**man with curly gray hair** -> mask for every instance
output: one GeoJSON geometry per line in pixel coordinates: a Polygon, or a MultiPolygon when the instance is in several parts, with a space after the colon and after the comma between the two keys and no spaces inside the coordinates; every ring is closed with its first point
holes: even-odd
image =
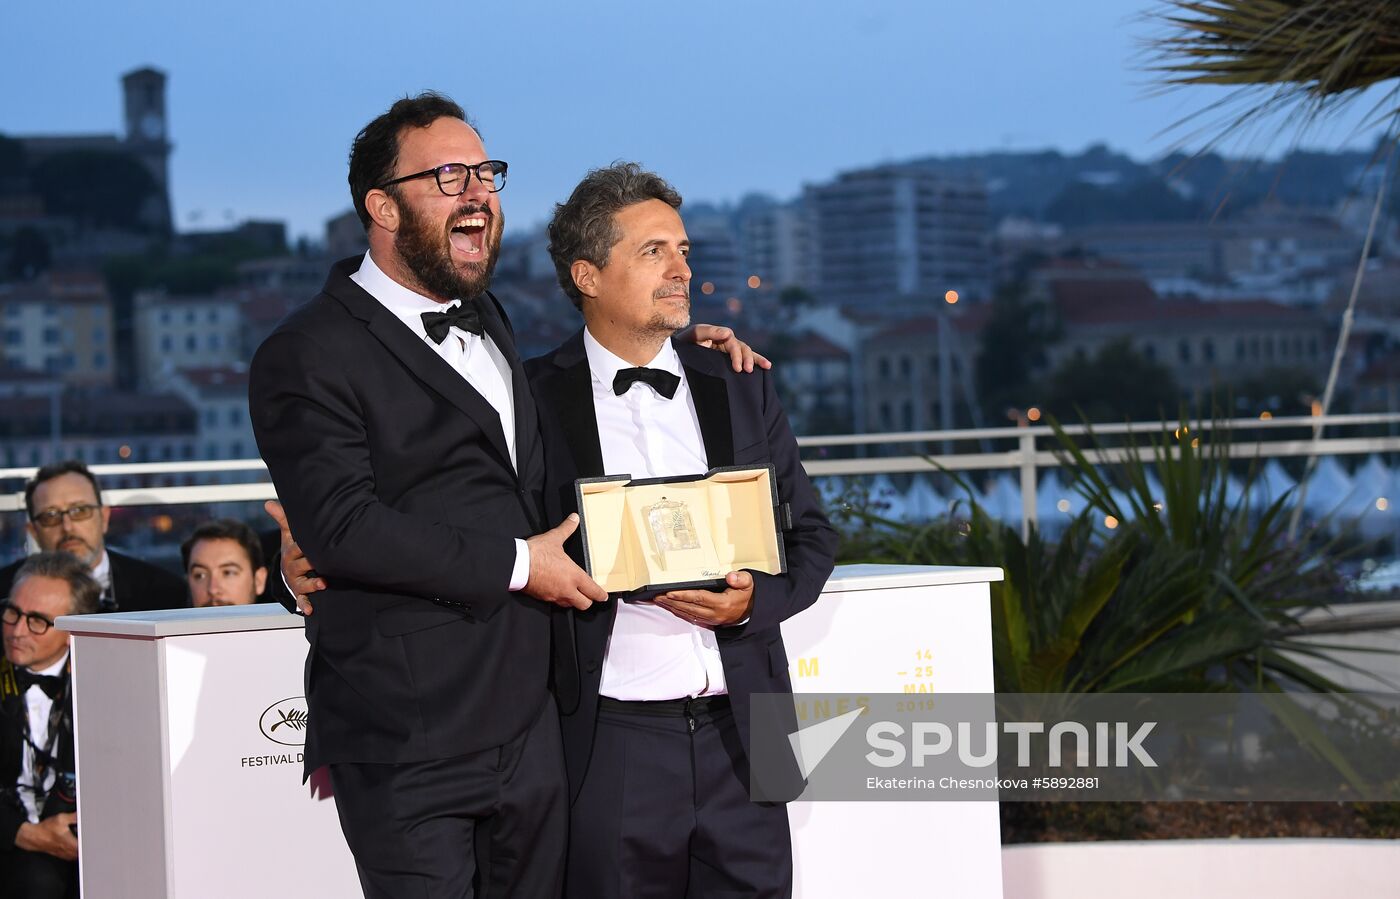
{"type": "MultiPolygon", "coordinates": [[[[808,479],[769,372],[737,373],[672,336],[689,323],[690,243],[679,213],[682,198],[665,180],[633,163],[618,163],[589,173],[556,212],[549,229],[550,251],[562,289],[583,315],[584,328],[557,350],[527,364],[548,444],[569,447],[552,457],[545,497],[567,513],[575,478],[626,473],[635,478],[684,477],[731,465],[773,465],[779,501],[791,509],[792,525],[784,535],[788,568],[783,575],[747,569],[725,572],[720,589],[672,589],[647,602],[610,602],[573,612],[577,664],[555,670],[572,804],[565,894],[593,899],[639,895],[783,897],[792,893],[791,845],[785,804],[750,801],[751,695],[792,691],[779,624],[816,601],[833,567],[836,539],[808,479]]],[[[789,771],[761,772],[764,797],[793,798],[803,787],[795,763],[789,771]]]]}

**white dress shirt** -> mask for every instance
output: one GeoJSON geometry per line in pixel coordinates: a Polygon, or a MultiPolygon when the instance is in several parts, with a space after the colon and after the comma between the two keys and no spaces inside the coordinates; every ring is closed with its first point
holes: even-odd
{"type": "Polygon", "coordinates": [[[104,611],[109,611],[116,608],[116,599],[113,587],[110,556],[104,548],[97,564],[91,571],[91,575],[99,584],[101,588],[99,597],[101,606],[104,611]]]}
{"type": "MultiPolygon", "coordinates": [[[[437,343],[428,338],[421,316],[425,312],[444,312],[456,303],[447,306],[413,291],[390,278],[374,262],[367,252],[360,268],[350,277],[406,326],[465,379],[499,414],[512,466],[518,471],[511,369],[504,355],[487,334],[476,335],[454,326],[442,343],[437,343]]],[[[522,539],[515,539],[516,557],[509,586],[513,592],[526,586],[529,574],[529,553],[527,544],[522,539]]]]}
{"type": "Polygon", "coordinates": [[[102,588],[103,592],[110,594],[111,588],[111,565],[109,556],[104,547],[102,555],[96,566],[92,568],[91,575],[99,584],[102,588]]]}
{"type": "MultiPolygon", "coordinates": [[[[635,366],[608,351],[585,329],[583,337],[591,374],[594,405],[605,472],[645,478],[702,474],[709,469],[699,422],[681,361],[668,340],[647,367],[665,370],[680,377],[679,388],[669,401],[639,381],[620,397],[613,392],[616,371],[635,366]]],[[[603,665],[599,694],[618,700],[663,700],[727,693],[717,642],[712,630],[688,623],[658,605],[619,602],[603,665]]]]}
{"type": "MultiPolygon", "coordinates": [[[[22,757],[18,792],[30,823],[38,823],[40,810],[37,800],[38,796],[46,796],[56,781],[56,772],[51,765],[46,771],[42,783],[35,785],[35,754],[32,747],[27,744],[22,747],[22,757]]],[[[30,739],[33,745],[47,750],[49,739],[49,719],[52,711],[53,701],[38,685],[28,687],[25,693],[30,739]]],[[[32,673],[39,675],[60,676],[69,657],[66,651],[62,658],[54,664],[32,673]]]]}

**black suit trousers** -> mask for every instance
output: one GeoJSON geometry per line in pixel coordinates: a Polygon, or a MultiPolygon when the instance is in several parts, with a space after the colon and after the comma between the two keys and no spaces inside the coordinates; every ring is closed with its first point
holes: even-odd
{"type": "Polygon", "coordinates": [[[448,759],[400,764],[334,763],[329,768],[343,832],[355,858],[364,894],[369,899],[551,899],[560,894],[567,823],[566,783],[556,705],[545,701],[539,718],[528,731],[503,746],[448,759]]]}
{"type": "Polygon", "coordinates": [[[748,765],[732,711],[727,708],[689,720],[603,709],[598,713],[595,745],[579,795],[572,806],[566,889],[566,899],[786,899],[791,896],[793,875],[789,824],[785,804],[750,802],[748,765]]]}
{"type": "Polygon", "coordinates": [[[79,893],[78,866],[76,862],[65,861],[47,854],[16,849],[0,852],[0,899],[77,899],[79,893]]]}

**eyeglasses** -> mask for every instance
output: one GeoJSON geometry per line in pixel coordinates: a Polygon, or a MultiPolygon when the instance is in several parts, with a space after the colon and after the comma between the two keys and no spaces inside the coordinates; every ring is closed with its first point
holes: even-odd
{"type": "Polygon", "coordinates": [[[43,528],[52,528],[60,526],[65,516],[76,522],[85,521],[93,516],[100,506],[95,504],[78,504],[65,509],[48,509],[33,516],[32,521],[43,528]]]}
{"type": "Polygon", "coordinates": [[[442,193],[449,196],[457,196],[467,191],[473,172],[489,192],[499,192],[505,185],[508,166],[506,162],[495,160],[488,160],[475,164],[449,163],[427,170],[388,181],[380,185],[380,189],[408,181],[433,175],[442,193]]]}
{"type": "Polygon", "coordinates": [[[21,618],[25,619],[30,634],[41,635],[47,632],[54,624],[53,620],[37,613],[29,612],[24,612],[12,605],[7,603],[0,607],[0,619],[6,626],[17,626],[21,618]]]}

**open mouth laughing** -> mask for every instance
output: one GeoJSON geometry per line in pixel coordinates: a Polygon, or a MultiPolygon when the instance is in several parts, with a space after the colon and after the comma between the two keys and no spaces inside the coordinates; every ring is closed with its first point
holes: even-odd
{"type": "Polygon", "coordinates": [[[485,258],[487,229],[490,219],[488,212],[474,211],[460,215],[451,226],[449,240],[454,250],[463,256],[473,259],[485,258]]]}

